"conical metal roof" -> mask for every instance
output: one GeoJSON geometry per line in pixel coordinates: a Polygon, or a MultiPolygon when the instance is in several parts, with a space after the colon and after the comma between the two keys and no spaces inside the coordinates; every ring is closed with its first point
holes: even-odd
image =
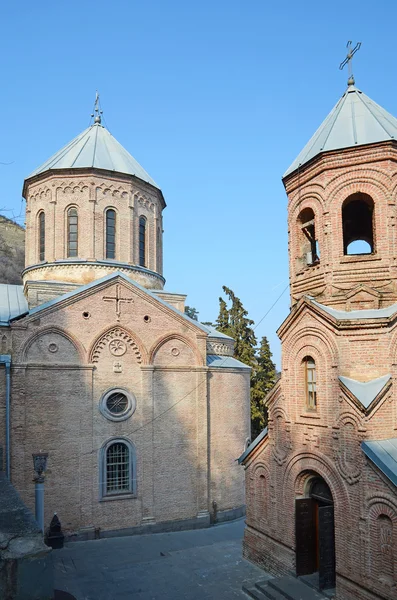
{"type": "Polygon", "coordinates": [[[111,134],[108,130],[99,123],[95,122],[29,175],[28,179],[50,170],[87,168],[91,167],[135,176],[159,189],[155,182],[143,168],[111,134]]]}
{"type": "Polygon", "coordinates": [[[363,93],[353,85],[349,85],[346,91],[316,132],[284,174],[285,177],[304,165],[320,153],[390,140],[397,139],[397,119],[363,93]]]}

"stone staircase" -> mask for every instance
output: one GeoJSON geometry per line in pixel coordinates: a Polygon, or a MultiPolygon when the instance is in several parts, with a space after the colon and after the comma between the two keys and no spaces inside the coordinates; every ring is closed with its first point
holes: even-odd
{"type": "Polygon", "coordinates": [[[257,600],[330,600],[330,594],[323,595],[302,581],[291,576],[285,576],[276,578],[267,578],[259,581],[253,586],[247,586],[243,585],[243,592],[252,599],[257,600]]]}

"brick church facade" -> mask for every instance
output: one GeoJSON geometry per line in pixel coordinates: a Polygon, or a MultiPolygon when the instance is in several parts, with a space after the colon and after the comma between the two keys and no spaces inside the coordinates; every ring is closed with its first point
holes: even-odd
{"type": "Polygon", "coordinates": [[[246,468],[247,516],[244,544],[244,556],[275,574],[293,574],[307,578],[321,589],[336,588],[337,600],[390,600],[397,597],[397,302],[397,120],[355,87],[352,78],[344,95],[283,177],[288,199],[289,255],[291,312],[278,331],[282,344],[282,376],[267,398],[269,414],[268,428],[249,447],[239,460],[246,468]]]}
{"type": "Polygon", "coordinates": [[[103,126],[97,106],[95,122],[26,179],[23,191],[26,202],[26,267],[23,273],[23,286],[0,284],[0,444],[5,451],[7,474],[27,505],[34,508],[34,494],[32,453],[41,451],[49,454],[45,486],[45,524],[57,513],[66,532],[88,538],[120,530],[142,531],[207,526],[215,506],[218,520],[242,516],[245,504],[244,475],[234,459],[244,450],[250,430],[249,368],[233,358],[234,340],[189,318],[184,312],[185,295],[164,291],[163,264],[163,194],[148,174],[103,126]]]}

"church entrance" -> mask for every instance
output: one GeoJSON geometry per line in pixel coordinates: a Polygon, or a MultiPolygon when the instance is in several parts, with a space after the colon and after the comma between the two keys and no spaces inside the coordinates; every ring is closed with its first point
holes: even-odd
{"type": "Polygon", "coordinates": [[[335,540],[334,517],[334,506],[331,492],[325,481],[320,476],[312,480],[308,498],[296,499],[296,572],[297,576],[309,575],[318,573],[318,583],[319,589],[326,589],[335,587],[335,540]]]}

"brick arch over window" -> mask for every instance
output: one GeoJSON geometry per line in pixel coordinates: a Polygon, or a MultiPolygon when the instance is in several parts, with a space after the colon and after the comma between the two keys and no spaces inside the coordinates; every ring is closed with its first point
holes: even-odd
{"type": "Polygon", "coordinates": [[[150,351],[150,364],[184,366],[203,366],[204,362],[196,346],[187,338],[178,333],[171,333],[157,340],[150,351]]]}
{"type": "Polygon", "coordinates": [[[270,494],[269,484],[270,478],[267,466],[263,463],[257,463],[250,474],[250,482],[252,493],[250,494],[251,502],[249,505],[250,517],[259,529],[266,526],[269,514],[269,492],[270,494]]]}
{"type": "MultiPolygon", "coordinates": [[[[318,349],[319,352],[323,352],[325,360],[330,367],[338,365],[338,349],[334,339],[333,339],[317,326],[309,326],[305,325],[301,328],[298,328],[289,339],[284,342],[284,347],[285,357],[288,359],[287,362],[296,361],[296,357],[300,350],[310,345],[318,349]]],[[[311,318],[314,318],[311,313],[311,318]]]]}
{"type": "Polygon", "coordinates": [[[103,351],[103,350],[113,342],[115,343],[119,342],[132,350],[138,364],[148,364],[148,355],[143,343],[136,334],[131,332],[124,327],[119,326],[108,328],[100,334],[99,334],[92,344],[89,353],[89,361],[94,364],[98,362],[103,351]]]}
{"type": "MultiPolygon", "coordinates": [[[[351,511],[349,497],[345,484],[339,475],[331,459],[320,453],[305,452],[297,451],[286,464],[282,480],[281,493],[285,499],[285,508],[293,515],[295,510],[295,499],[302,495],[302,475],[309,472],[314,473],[324,479],[331,491],[334,500],[335,516],[336,548],[336,555],[346,557],[346,567],[351,568],[353,559],[350,552],[351,547],[348,528],[344,524],[350,522],[351,511]]],[[[285,530],[285,541],[289,543],[292,538],[295,542],[295,526],[294,519],[290,519],[284,524],[285,530]]]]}
{"type": "Polygon", "coordinates": [[[373,498],[367,503],[368,517],[368,532],[369,538],[367,562],[369,573],[374,584],[388,589],[392,586],[397,586],[397,507],[394,502],[386,497],[379,496],[373,498]]]}
{"type": "Polygon", "coordinates": [[[50,326],[37,331],[33,336],[28,339],[20,350],[19,359],[22,362],[45,360],[47,362],[65,362],[70,363],[85,362],[86,358],[85,350],[77,338],[70,333],[58,327],[50,326]],[[60,347],[58,336],[60,340],[64,340],[69,347],[60,347]],[[37,346],[35,350],[33,346],[37,346]]]}
{"type": "Polygon", "coordinates": [[[374,253],[375,249],[374,212],[374,202],[371,196],[362,192],[358,192],[347,197],[342,204],[342,222],[343,244],[343,250],[345,255],[352,254],[374,253]],[[357,249],[357,242],[361,243],[357,249]],[[361,249],[364,245],[366,247],[361,249]]]}

